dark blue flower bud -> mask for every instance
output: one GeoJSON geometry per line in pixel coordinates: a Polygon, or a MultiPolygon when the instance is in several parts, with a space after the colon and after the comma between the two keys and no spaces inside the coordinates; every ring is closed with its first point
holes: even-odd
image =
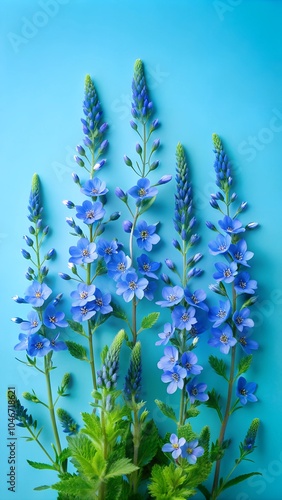
{"type": "Polygon", "coordinates": [[[57,274],[63,279],[66,280],[70,280],[72,279],[68,274],[62,273],[61,272],[57,274]]]}
{"type": "Polygon", "coordinates": [[[130,126],[135,130],[139,129],[138,128],[137,124],[132,119],[130,122],[130,126]]]}
{"type": "Polygon", "coordinates": [[[28,260],[32,258],[31,257],[30,253],[25,250],[26,249],[21,249],[21,252],[24,258],[28,260]]]}
{"type": "Polygon", "coordinates": [[[155,130],[159,127],[160,123],[158,119],[157,119],[153,120],[153,121],[150,128],[151,131],[155,130]]]}
{"type": "Polygon", "coordinates": [[[25,274],[25,278],[30,281],[33,281],[33,276],[31,276],[27,271],[25,274]]]}
{"type": "Polygon", "coordinates": [[[245,226],[246,230],[251,230],[256,228],[256,226],[257,228],[259,224],[256,222],[252,222],[250,223],[245,226]]]}
{"type": "Polygon", "coordinates": [[[53,303],[54,306],[58,306],[57,305],[60,301],[62,299],[63,295],[61,292],[60,294],[58,294],[55,298],[52,303],[53,303]]]}
{"type": "Polygon", "coordinates": [[[63,200],[63,202],[62,202],[68,209],[72,209],[75,208],[75,204],[72,201],[68,200],[63,200]]]}
{"type": "Polygon", "coordinates": [[[27,270],[29,274],[34,274],[34,269],[30,267],[28,267],[28,270],[27,270]]]}
{"type": "Polygon", "coordinates": [[[150,166],[150,171],[155,170],[157,168],[158,168],[160,162],[158,161],[154,161],[150,166]]]}
{"type": "Polygon", "coordinates": [[[77,174],[76,173],[72,173],[72,176],[73,180],[75,183],[76,184],[80,185],[80,180],[77,174]]]}
{"type": "Polygon", "coordinates": [[[105,151],[108,146],[109,143],[108,140],[104,140],[100,145],[99,150],[101,152],[105,151]]]}
{"type": "Polygon", "coordinates": [[[75,226],[75,222],[73,218],[71,218],[67,217],[66,220],[66,221],[71,228],[74,228],[75,226]]]}
{"type": "Polygon", "coordinates": [[[45,260],[50,260],[55,254],[55,249],[54,248],[50,249],[47,253],[45,257],[47,259],[45,260]]]}
{"type": "Polygon", "coordinates": [[[247,202],[242,202],[240,205],[239,209],[238,207],[238,213],[239,213],[245,210],[247,206],[247,202]]]}
{"type": "Polygon", "coordinates": [[[79,226],[75,225],[74,224],[74,228],[75,232],[79,235],[82,235],[83,233],[83,232],[79,226]]]}
{"type": "Polygon", "coordinates": [[[181,234],[181,239],[184,241],[188,240],[187,239],[187,233],[185,229],[182,229],[181,234]]]}
{"type": "Polygon", "coordinates": [[[77,145],[76,147],[76,151],[80,154],[79,155],[83,156],[87,156],[86,155],[84,148],[80,145],[77,145]]]}
{"type": "Polygon", "coordinates": [[[22,298],[17,295],[15,296],[12,297],[12,298],[15,302],[20,303],[27,303],[24,298],[22,298]]]}
{"type": "Polygon", "coordinates": [[[75,162],[81,167],[84,167],[85,165],[84,161],[78,156],[76,154],[74,157],[75,162]]]}
{"type": "Polygon", "coordinates": [[[36,223],[36,228],[39,229],[41,228],[42,224],[42,219],[38,219],[38,221],[36,223]]]}
{"type": "Polygon", "coordinates": [[[90,148],[93,147],[93,143],[90,139],[89,137],[85,137],[83,140],[84,144],[88,147],[90,148]]]}
{"type": "Polygon", "coordinates": [[[198,253],[194,255],[193,259],[194,263],[196,263],[200,260],[202,259],[203,255],[200,253],[198,253]]]}
{"type": "Polygon", "coordinates": [[[132,162],[129,157],[125,155],[123,158],[126,165],[132,167],[132,162]]]}
{"type": "Polygon", "coordinates": [[[161,273],[160,278],[161,276],[162,281],[166,284],[170,285],[171,283],[171,281],[168,275],[164,273],[161,273]]]}
{"type": "Polygon", "coordinates": [[[172,242],[173,246],[178,250],[181,251],[181,248],[179,242],[177,240],[173,239],[172,242]]]}
{"type": "Polygon", "coordinates": [[[42,276],[46,277],[49,271],[49,270],[46,266],[42,266],[40,269],[40,272],[42,276]]]}
{"type": "Polygon", "coordinates": [[[189,242],[189,243],[192,247],[200,238],[198,234],[193,234],[190,239],[189,242]]]}
{"type": "Polygon", "coordinates": [[[152,153],[158,149],[160,145],[160,140],[158,139],[156,140],[154,140],[152,146],[152,153]]]}
{"type": "Polygon", "coordinates": [[[132,222],[128,220],[124,220],[126,221],[123,221],[123,228],[126,233],[130,233],[132,229],[132,222]]]}
{"type": "Polygon", "coordinates": [[[171,181],[172,177],[171,175],[166,175],[162,176],[160,180],[157,183],[157,185],[161,185],[167,183],[171,181]]]}
{"type": "Polygon", "coordinates": [[[210,205],[215,209],[219,209],[219,206],[216,200],[217,199],[211,198],[210,201],[210,205]]]}
{"type": "Polygon", "coordinates": [[[190,229],[194,226],[196,222],[196,218],[194,217],[192,217],[189,223],[188,228],[189,229],[190,229]]]}
{"type": "Polygon", "coordinates": [[[165,259],[165,262],[167,266],[169,269],[174,271],[175,269],[175,265],[172,260],[168,259],[165,259]]]}
{"type": "Polygon", "coordinates": [[[99,129],[99,133],[102,134],[105,132],[108,127],[108,124],[107,123],[103,123],[100,127],[99,129]]]}
{"type": "Polygon", "coordinates": [[[112,221],[114,221],[120,218],[121,214],[121,212],[115,212],[111,214],[110,219],[112,221]]]}
{"type": "Polygon", "coordinates": [[[42,231],[45,236],[49,233],[49,226],[45,226],[43,229],[43,231],[42,231]]]}
{"type": "Polygon", "coordinates": [[[142,148],[140,144],[138,142],[136,145],[136,151],[140,156],[142,153],[142,148]]]}
{"type": "Polygon", "coordinates": [[[206,226],[210,229],[214,231],[217,231],[217,229],[213,223],[209,221],[206,221],[206,226]]]}
{"type": "Polygon", "coordinates": [[[29,229],[30,234],[35,234],[35,230],[33,226],[30,226],[29,229]]]}
{"type": "Polygon", "coordinates": [[[24,238],[28,246],[32,247],[34,242],[33,241],[31,238],[26,235],[22,237],[24,238]]]}
{"type": "Polygon", "coordinates": [[[115,192],[116,196],[123,201],[126,202],[128,197],[126,193],[119,187],[116,187],[115,192]]]}
{"type": "Polygon", "coordinates": [[[11,317],[11,321],[12,321],[17,324],[19,324],[23,322],[24,320],[21,318],[17,317],[13,317],[12,319],[11,317]]]}

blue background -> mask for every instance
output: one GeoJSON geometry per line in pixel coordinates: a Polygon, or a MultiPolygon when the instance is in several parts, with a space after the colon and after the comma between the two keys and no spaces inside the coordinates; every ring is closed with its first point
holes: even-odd
{"type": "MultiPolygon", "coordinates": [[[[89,72],[95,82],[110,128],[110,146],[107,169],[103,172],[111,191],[117,184],[127,190],[135,179],[122,162],[123,154],[133,155],[136,138],[129,125],[131,84],[133,64],[138,57],[144,61],[152,98],[162,125],[159,131],[162,147],[159,155],[161,167],[152,179],[171,173],[174,177],[175,147],[180,140],[187,151],[194,188],[196,213],[201,222],[198,229],[202,237],[198,250],[207,254],[207,244],[211,236],[203,221],[218,218],[209,205],[209,194],[215,191],[211,135],[214,131],[220,135],[232,160],[237,193],[250,204],[243,222],[258,220],[261,228],[248,236],[248,247],[256,253],[252,263],[252,277],[259,281],[259,300],[252,310],[256,323],[255,336],[261,346],[247,378],[257,381],[259,403],[248,406],[234,415],[228,432],[236,439],[238,428],[244,436],[251,418],[258,416],[262,422],[254,455],[255,464],[244,464],[239,472],[258,470],[264,475],[239,485],[221,498],[239,500],[281,500],[282,483],[281,394],[282,373],[281,368],[281,231],[277,222],[281,213],[282,57],[282,2],[272,0],[199,0],[144,0],[137,2],[126,0],[56,0],[50,1],[2,0],[0,7],[2,49],[2,74],[0,82],[1,116],[1,225],[0,229],[1,297],[1,414],[0,483],[1,499],[56,498],[55,492],[32,492],[32,487],[53,482],[55,475],[31,469],[25,459],[45,461],[35,446],[17,438],[17,486],[15,494],[7,491],[7,421],[5,392],[8,386],[15,386],[18,394],[32,388],[43,391],[42,381],[14,359],[18,328],[9,319],[22,314],[22,308],[10,299],[15,294],[22,295],[27,285],[24,275],[27,265],[19,253],[28,224],[26,207],[33,173],[39,174],[43,187],[46,220],[53,230],[49,242],[59,253],[52,266],[53,276],[60,271],[67,271],[68,245],[73,243],[64,220],[69,214],[61,202],[64,198],[73,199],[79,195],[70,174],[76,168],[72,156],[82,137],[80,120],[85,75],[89,72]]],[[[156,397],[177,405],[177,397],[168,399],[156,363],[162,351],[153,345],[166,315],[153,331],[142,334],[147,366],[144,375],[144,397],[162,432],[172,430],[156,410],[153,402],[156,397]]],[[[65,406],[74,413],[89,409],[90,391],[87,368],[63,352],[57,359],[58,373],[54,373],[55,382],[67,369],[76,373],[71,395],[65,406]]],[[[164,242],[158,252],[158,259],[177,258],[171,245],[173,198],[171,184],[163,187],[152,216],[161,222],[160,233],[164,242]]],[[[216,436],[216,423],[212,410],[204,408],[200,417],[193,422],[196,430],[208,423],[216,436]]],[[[199,362],[209,371],[206,357],[217,352],[206,345],[207,333],[198,349],[199,362]]],[[[199,283],[205,287],[212,282],[213,261],[209,256],[202,262],[205,273],[199,283]]],[[[98,350],[113,336],[108,330],[97,340],[98,350]]],[[[68,282],[55,281],[67,297],[71,288],[68,282]]],[[[216,377],[209,374],[209,382],[223,390],[216,377]]],[[[114,228],[117,236],[123,236],[119,220],[114,228]]],[[[111,196],[109,208],[122,209],[111,196]]],[[[126,367],[128,353],[124,351],[121,358],[126,367]]],[[[44,411],[37,407],[38,421],[44,411]]],[[[45,443],[51,440],[46,427],[45,443]]],[[[210,295],[210,303],[214,303],[217,297],[210,295]]]]}

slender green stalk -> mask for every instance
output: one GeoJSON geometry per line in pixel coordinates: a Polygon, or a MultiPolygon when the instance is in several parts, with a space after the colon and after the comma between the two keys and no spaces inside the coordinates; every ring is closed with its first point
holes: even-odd
{"type": "Polygon", "coordinates": [[[47,390],[48,403],[48,407],[54,436],[56,444],[56,448],[59,455],[60,455],[62,450],[59,436],[57,424],[55,416],[54,405],[53,400],[51,383],[50,374],[50,363],[51,359],[50,357],[50,353],[44,356],[45,375],[47,390]]]}

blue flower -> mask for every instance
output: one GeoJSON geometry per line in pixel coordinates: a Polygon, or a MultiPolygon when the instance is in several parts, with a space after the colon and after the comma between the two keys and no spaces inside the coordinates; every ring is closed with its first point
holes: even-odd
{"type": "Polygon", "coordinates": [[[118,245],[115,239],[110,242],[104,239],[100,238],[97,244],[97,251],[99,255],[99,256],[103,257],[106,263],[109,263],[113,255],[117,253],[118,251],[118,245]]]}
{"type": "Polygon", "coordinates": [[[248,308],[243,308],[243,309],[235,311],[232,318],[235,324],[237,329],[241,332],[243,331],[244,327],[252,327],[254,326],[254,322],[250,317],[249,319],[250,311],[248,308]]]}
{"type": "Polygon", "coordinates": [[[197,290],[193,292],[190,292],[187,287],[184,291],[184,295],[187,302],[189,304],[193,306],[201,309],[205,311],[208,311],[208,306],[203,302],[206,298],[206,294],[204,290],[200,289],[197,290]]]}
{"type": "Polygon", "coordinates": [[[198,458],[202,456],[204,453],[204,448],[200,446],[198,446],[198,440],[195,439],[181,446],[182,453],[181,454],[182,457],[187,459],[187,461],[191,464],[195,464],[198,458]]]}
{"type": "Polygon", "coordinates": [[[28,347],[28,339],[29,335],[27,334],[20,333],[18,338],[20,341],[19,343],[15,345],[14,349],[17,350],[26,350],[28,347]]]}
{"type": "Polygon", "coordinates": [[[58,333],[56,336],[50,339],[50,345],[51,349],[52,349],[57,352],[63,350],[67,350],[67,346],[65,342],[56,340],[58,339],[60,334],[58,333]]]}
{"type": "Polygon", "coordinates": [[[176,364],[177,363],[179,354],[177,349],[173,346],[166,346],[164,350],[164,355],[159,361],[157,364],[158,369],[168,370],[172,370],[172,369],[176,364]]]}
{"type": "Polygon", "coordinates": [[[221,262],[219,262],[214,264],[217,270],[218,271],[213,274],[213,278],[219,281],[223,281],[227,283],[228,283],[232,282],[237,274],[237,265],[234,261],[228,264],[221,262]]]}
{"type": "Polygon", "coordinates": [[[259,346],[258,342],[248,338],[251,336],[251,332],[248,328],[244,328],[243,332],[241,333],[237,340],[246,354],[252,354],[252,350],[257,350],[259,346]]]}
{"type": "Polygon", "coordinates": [[[219,306],[212,306],[209,311],[208,316],[209,320],[214,323],[213,327],[218,327],[228,319],[231,311],[231,304],[229,300],[225,301],[219,301],[219,306]]]}
{"type": "Polygon", "coordinates": [[[23,321],[21,324],[21,330],[25,331],[28,334],[33,334],[37,332],[40,328],[42,324],[39,317],[37,312],[36,311],[32,311],[27,314],[27,317],[29,321],[23,321]]]}
{"type": "Polygon", "coordinates": [[[186,329],[188,332],[191,328],[191,326],[197,322],[196,318],[194,317],[196,312],[194,307],[185,308],[184,306],[179,305],[177,306],[176,306],[172,312],[172,317],[175,327],[181,329],[186,329]]]}
{"type": "Polygon", "coordinates": [[[126,256],[124,252],[120,251],[112,254],[111,260],[107,263],[108,275],[116,281],[118,281],[121,277],[123,275],[128,271],[129,271],[131,265],[131,261],[130,257],[126,256]]]}
{"type": "Polygon", "coordinates": [[[79,322],[86,321],[88,320],[96,314],[95,305],[95,301],[90,301],[92,302],[89,302],[83,306],[75,306],[71,308],[71,312],[73,320],[79,322]]]}
{"type": "Polygon", "coordinates": [[[45,326],[51,329],[55,329],[57,327],[64,328],[68,326],[68,322],[64,319],[66,315],[62,312],[56,311],[55,305],[49,304],[45,310],[43,316],[43,321],[45,326]]]}
{"type": "Polygon", "coordinates": [[[25,301],[31,304],[35,307],[41,307],[46,299],[49,297],[52,292],[52,290],[44,283],[40,283],[36,281],[34,281],[31,286],[28,287],[25,293],[25,298],[24,296],[25,301]]]}
{"type": "Polygon", "coordinates": [[[219,234],[216,238],[215,240],[211,241],[208,245],[210,253],[213,255],[223,254],[227,252],[230,246],[231,242],[231,238],[229,234],[225,236],[219,234]]]}
{"type": "Polygon", "coordinates": [[[199,365],[196,365],[198,359],[197,357],[193,352],[189,351],[184,353],[183,354],[181,358],[181,363],[186,370],[187,371],[187,375],[199,375],[203,369],[203,367],[199,365]]]}
{"type": "Polygon", "coordinates": [[[234,282],[234,287],[237,293],[237,295],[244,293],[249,294],[254,294],[256,289],[257,289],[257,281],[253,280],[250,279],[250,276],[246,271],[239,273],[234,282]]]}
{"type": "Polygon", "coordinates": [[[169,323],[165,323],[163,332],[158,334],[158,337],[162,340],[158,340],[156,343],[155,341],[155,345],[166,345],[169,341],[172,336],[173,336],[175,328],[169,323]]]}
{"type": "Polygon", "coordinates": [[[183,437],[178,440],[178,438],[175,434],[171,434],[170,439],[170,443],[167,443],[163,445],[162,450],[164,452],[170,452],[172,453],[172,457],[176,460],[179,456],[181,456],[182,451],[182,447],[185,445],[186,441],[183,437]]]}
{"type": "Polygon", "coordinates": [[[87,196],[95,197],[104,195],[109,191],[106,187],[106,183],[98,178],[95,177],[95,178],[87,180],[84,185],[81,189],[81,192],[87,196]]]}
{"type": "Polygon", "coordinates": [[[237,389],[236,394],[240,401],[242,405],[246,405],[248,401],[249,402],[254,402],[258,401],[258,399],[254,394],[257,388],[257,384],[253,382],[247,382],[245,378],[241,376],[238,380],[237,389]]]}
{"type": "Polygon", "coordinates": [[[190,330],[189,331],[189,335],[193,337],[196,337],[200,335],[207,330],[206,322],[202,321],[203,322],[197,321],[198,322],[192,325],[190,330]]]}
{"type": "Polygon", "coordinates": [[[111,299],[111,295],[112,294],[108,293],[103,294],[100,289],[96,288],[95,293],[94,305],[94,309],[101,314],[106,314],[110,313],[114,309],[110,305],[111,299]]]}
{"type": "Polygon", "coordinates": [[[147,225],[146,221],[143,220],[138,223],[133,233],[136,238],[137,243],[138,247],[145,250],[149,252],[150,251],[152,250],[152,246],[156,244],[160,241],[160,237],[156,234],[155,235],[156,229],[156,224],[152,225],[147,225]]]}
{"type": "Polygon", "coordinates": [[[155,293],[157,288],[157,284],[155,281],[149,280],[147,285],[144,289],[144,295],[147,300],[152,301],[154,298],[155,293]]]}
{"type": "Polygon", "coordinates": [[[142,274],[155,279],[158,279],[158,276],[153,272],[158,270],[159,269],[161,264],[157,262],[154,262],[151,260],[149,258],[146,254],[142,254],[141,256],[137,258],[138,266],[138,271],[142,274]]]}
{"type": "Polygon", "coordinates": [[[173,394],[178,389],[176,388],[183,389],[184,385],[184,380],[183,380],[186,376],[186,369],[178,365],[174,365],[171,371],[167,370],[162,374],[161,379],[164,383],[169,383],[168,387],[167,388],[167,393],[169,394],[173,394]]]}
{"type": "Polygon", "coordinates": [[[222,229],[229,234],[237,234],[245,231],[245,227],[242,227],[242,223],[237,219],[233,219],[225,214],[223,220],[219,220],[218,223],[221,228],[222,229]]]}
{"type": "Polygon", "coordinates": [[[77,287],[77,290],[72,291],[70,295],[73,301],[71,306],[83,306],[89,302],[90,302],[94,301],[95,297],[95,291],[96,287],[93,285],[87,285],[83,283],[79,283],[77,287]]]}
{"type": "Polygon", "coordinates": [[[142,178],[137,181],[137,185],[131,188],[126,192],[130,195],[137,200],[137,204],[141,202],[144,199],[148,199],[153,197],[157,195],[158,191],[156,187],[150,187],[150,183],[149,179],[145,178],[142,178]]]}
{"type": "Polygon", "coordinates": [[[236,344],[237,340],[236,339],[233,335],[231,327],[227,324],[226,324],[224,325],[223,325],[222,329],[217,328],[213,328],[211,334],[212,332],[212,336],[213,337],[208,340],[208,344],[213,346],[215,347],[219,347],[220,351],[225,354],[228,354],[230,347],[232,347],[236,344]]]}
{"type": "Polygon", "coordinates": [[[250,267],[248,263],[246,262],[249,260],[253,257],[254,253],[249,251],[247,251],[247,246],[246,241],[242,239],[243,240],[239,240],[236,244],[231,244],[229,248],[229,252],[236,263],[249,267],[250,267]]]}
{"type": "Polygon", "coordinates": [[[37,356],[41,357],[44,356],[49,353],[51,349],[50,342],[48,339],[36,333],[37,334],[33,334],[28,337],[28,343],[27,354],[30,356],[37,356]]]}
{"type": "Polygon", "coordinates": [[[101,202],[98,201],[93,203],[91,201],[85,200],[82,204],[82,206],[76,206],[77,213],[76,214],[77,218],[82,220],[85,224],[90,225],[99,220],[103,218],[105,214],[105,211],[101,202]]]}
{"type": "Polygon", "coordinates": [[[163,301],[157,301],[156,304],[161,306],[162,307],[171,307],[179,303],[182,299],[184,295],[184,290],[179,286],[176,286],[172,287],[164,287],[162,291],[162,295],[165,300],[163,301]]]}
{"type": "Polygon", "coordinates": [[[206,388],[207,390],[207,384],[203,383],[197,383],[197,379],[196,376],[193,380],[188,383],[186,389],[190,399],[191,404],[194,404],[195,400],[203,402],[208,401],[209,397],[205,392],[206,388]]]}
{"type": "Polygon", "coordinates": [[[213,141],[215,149],[216,158],[215,159],[214,167],[216,174],[216,183],[223,191],[229,187],[232,183],[231,170],[231,166],[228,158],[224,150],[220,139],[217,134],[213,134],[213,141]]]}
{"type": "Polygon", "coordinates": [[[69,262],[76,265],[92,263],[96,258],[97,260],[98,255],[95,250],[96,250],[96,244],[92,241],[91,244],[87,238],[80,238],[78,241],[77,246],[72,246],[68,249],[71,256],[69,262]]]}
{"type": "Polygon", "coordinates": [[[146,123],[152,112],[152,102],[150,101],[149,94],[144,72],[143,64],[141,60],[137,59],[134,66],[134,75],[132,83],[132,96],[133,100],[132,105],[132,110],[131,110],[133,118],[139,119],[142,123],[146,123]]]}
{"type": "Polygon", "coordinates": [[[144,290],[148,284],[148,280],[144,278],[138,279],[136,272],[129,272],[124,275],[121,278],[117,283],[117,289],[116,293],[119,295],[123,295],[123,299],[127,302],[131,301],[135,295],[138,299],[142,299],[144,296],[144,290]]]}

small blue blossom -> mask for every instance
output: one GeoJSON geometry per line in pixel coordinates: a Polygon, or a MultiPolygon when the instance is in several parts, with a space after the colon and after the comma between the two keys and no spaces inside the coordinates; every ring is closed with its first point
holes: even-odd
{"type": "Polygon", "coordinates": [[[187,373],[188,376],[193,375],[199,375],[203,369],[203,367],[199,365],[196,364],[198,360],[197,356],[193,353],[193,352],[189,351],[188,352],[184,352],[181,358],[181,362],[182,366],[186,369],[187,373]]]}
{"type": "Polygon", "coordinates": [[[97,251],[99,256],[104,258],[105,262],[109,263],[113,255],[117,253],[118,251],[118,245],[116,240],[108,241],[104,239],[100,238],[97,244],[97,251]]]}
{"type": "Polygon", "coordinates": [[[237,329],[241,332],[242,332],[245,327],[252,327],[254,326],[254,322],[250,317],[249,319],[250,311],[248,308],[243,308],[243,309],[235,311],[232,317],[237,329]]]}
{"type": "Polygon", "coordinates": [[[217,327],[219,326],[223,323],[229,318],[231,310],[231,304],[229,300],[223,301],[220,300],[218,306],[212,306],[209,311],[208,316],[209,320],[214,323],[213,327],[217,327]]]}
{"type": "Polygon", "coordinates": [[[103,207],[102,203],[98,201],[93,203],[91,201],[85,200],[82,204],[82,206],[76,206],[77,213],[76,214],[77,218],[82,220],[85,224],[90,225],[99,220],[103,218],[105,214],[105,210],[103,207]]]}
{"type": "Polygon", "coordinates": [[[208,344],[214,347],[219,347],[220,351],[224,354],[228,354],[231,346],[232,347],[235,345],[237,341],[235,337],[233,337],[233,333],[231,328],[228,324],[224,324],[226,325],[223,325],[222,329],[217,328],[213,328],[211,332],[213,337],[208,340],[208,344]]]}
{"type": "Polygon", "coordinates": [[[93,285],[87,285],[83,283],[79,283],[76,290],[72,291],[70,295],[73,301],[71,306],[79,306],[81,307],[85,305],[89,302],[93,302],[95,298],[95,293],[96,287],[93,285]]]}
{"type": "Polygon", "coordinates": [[[163,445],[162,450],[163,452],[167,452],[172,453],[172,457],[176,460],[179,456],[181,456],[182,451],[182,447],[185,445],[186,441],[183,437],[178,440],[178,438],[175,434],[171,434],[170,439],[170,443],[167,443],[163,445]]]}
{"type": "Polygon", "coordinates": [[[124,275],[121,278],[117,283],[117,289],[116,293],[119,295],[123,295],[123,299],[127,302],[131,301],[135,295],[138,299],[142,299],[144,296],[144,290],[148,284],[148,280],[144,278],[138,279],[136,272],[129,272],[124,275]]]}
{"type": "Polygon", "coordinates": [[[45,326],[51,329],[55,329],[57,327],[64,328],[68,326],[68,322],[64,319],[66,315],[62,312],[58,311],[57,312],[55,306],[51,304],[49,304],[45,310],[43,316],[43,321],[45,326]]]}
{"type": "Polygon", "coordinates": [[[17,350],[26,350],[28,347],[28,339],[29,335],[27,334],[20,333],[18,338],[20,341],[19,343],[15,345],[14,349],[17,350]]]}
{"type": "Polygon", "coordinates": [[[200,446],[198,446],[198,440],[195,439],[181,446],[181,450],[182,450],[181,456],[186,459],[190,464],[194,465],[199,457],[201,457],[204,453],[204,448],[200,446]]]}
{"type": "Polygon", "coordinates": [[[51,349],[52,349],[56,352],[63,350],[67,350],[67,346],[65,342],[61,341],[58,340],[58,339],[60,335],[59,332],[56,336],[50,339],[50,345],[51,349]]]}
{"type": "Polygon", "coordinates": [[[21,330],[25,331],[28,334],[33,334],[37,332],[40,328],[42,324],[39,317],[38,313],[36,311],[32,311],[27,314],[28,321],[22,321],[21,324],[21,330]]]}
{"type": "Polygon", "coordinates": [[[193,380],[188,383],[186,389],[190,399],[191,404],[195,404],[193,403],[197,400],[198,401],[204,402],[208,400],[209,398],[208,394],[204,393],[207,388],[207,384],[203,383],[198,383],[197,380],[196,376],[193,380]]]}
{"type": "Polygon", "coordinates": [[[238,338],[237,340],[238,342],[241,346],[243,350],[247,355],[252,354],[252,350],[257,350],[259,347],[259,343],[249,338],[250,337],[252,332],[248,328],[244,328],[244,330],[240,333],[238,338]]]}
{"type": "Polygon", "coordinates": [[[87,303],[83,306],[75,306],[71,308],[71,312],[73,320],[79,322],[86,321],[88,320],[96,314],[95,305],[95,303],[96,302],[92,301],[87,303]]]}
{"type": "Polygon", "coordinates": [[[197,322],[196,318],[194,317],[196,312],[194,307],[185,308],[184,306],[180,305],[176,306],[172,312],[172,316],[173,322],[176,328],[181,329],[186,329],[188,332],[191,328],[191,326],[197,322]]]}
{"type": "Polygon", "coordinates": [[[172,336],[173,336],[175,329],[170,323],[165,323],[163,332],[158,334],[158,337],[162,340],[158,340],[156,343],[155,341],[155,345],[166,345],[169,341],[172,336]]]}
{"type": "Polygon", "coordinates": [[[41,307],[46,299],[49,297],[52,292],[52,290],[44,283],[40,283],[36,281],[35,281],[26,289],[24,300],[35,307],[41,307]]]}
{"type": "Polygon", "coordinates": [[[176,286],[172,287],[164,287],[162,291],[162,295],[165,300],[161,301],[157,301],[156,304],[161,306],[162,307],[171,307],[179,303],[182,299],[184,295],[184,289],[179,286],[176,286]]]}
{"type": "Polygon", "coordinates": [[[144,289],[144,296],[147,300],[152,301],[154,298],[157,287],[157,283],[155,281],[149,280],[147,285],[144,289]]]}
{"type": "Polygon", "coordinates": [[[225,215],[223,219],[224,220],[219,220],[218,223],[222,230],[229,234],[237,234],[245,231],[245,229],[240,221],[236,219],[232,219],[232,218],[226,215],[225,215]]]}
{"type": "Polygon", "coordinates": [[[250,267],[248,263],[246,262],[249,260],[253,257],[254,253],[247,250],[247,245],[246,241],[242,239],[243,240],[239,240],[236,244],[231,244],[229,248],[229,252],[235,262],[244,266],[249,267],[250,267]]]}
{"type": "Polygon", "coordinates": [[[208,245],[210,253],[213,255],[223,254],[227,252],[230,246],[231,242],[231,237],[228,233],[226,236],[219,234],[216,238],[215,240],[211,241],[208,245]]]}
{"type": "Polygon", "coordinates": [[[253,382],[247,382],[247,381],[242,375],[238,380],[237,389],[236,393],[242,405],[246,405],[248,401],[249,402],[257,402],[258,400],[254,393],[255,392],[257,388],[257,384],[253,382]]]}
{"type": "Polygon", "coordinates": [[[228,264],[221,262],[219,262],[214,264],[217,270],[218,271],[213,274],[213,278],[219,281],[223,281],[227,283],[231,283],[234,279],[237,274],[237,265],[234,261],[228,264]]]}
{"type": "Polygon", "coordinates": [[[142,200],[151,198],[157,195],[158,191],[156,187],[150,187],[150,183],[149,179],[145,178],[142,178],[137,181],[137,185],[131,188],[126,192],[130,195],[137,200],[137,203],[142,201],[142,200]]]}
{"type": "Polygon", "coordinates": [[[106,183],[105,182],[100,180],[99,178],[95,177],[95,178],[87,180],[81,189],[81,192],[87,196],[94,197],[101,196],[105,195],[108,191],[106,187],[106,183]]]}
{"type": "Polygon", "coordinates": [[[191,293],[187,287],[184,291],[184,295],[187,302],[189,304],[193,306],[201,309],[205,311],[208,311],[208,306],[203,302],[206,298],[206,294],[204,290],[200,289],[197,290],[191,293]]]}
{"type": "Polygon", "coordinates": [[[141,256],[137,258],[138,266],[138,271],[142,274],[147,276],[151,278],[158,279],[158,277],[155,273],[160,267],[161,264],[159,262],[155,262],[150,259],[146,254],[142,254],[141,256]]]}
{"type": "Polygon", "coordinates": [[[128,271],[129,271],[131,265],[131,261],[130,257],[125,255],[124,251],[120,251],[112,254],[111,260],[107,263],[108,275],[116,281],[118,281],[121,277],[123,275],[128,271]]]}
{"type": "Polygon", "coordinates": [[[151,225],[147,225],[146,221],[143,220],[138,223],[133,233],[136,238],[137,243],[138,247],[145,250],[149,252],[150,251],[152,250],[152,246],[156,244],[160,241],[160,236],[155,233],[156,231],[156,224],[151,225]]]}
{"type": "Polygon", "coordinates": [[[257,281],[253,280],[250,279],[250,276],[246,271],[239,273],[234,282],[234,287],[236,291],[237,295],[244,293],[249,294],[254,294],[256,289],[257,289],[257,281]]]}
{"type": "Polygon", "coordinates": [[[27,354],[30,356],[37,356],[41,357],[46,355],[51,350],[50,341],[46,338],[36,333],[37,334],[33,334],[28,337],[28,341],[27,354]]]}
{"type": "Polygon", "coordinates": [[[172,370],[172,369],[176,364],[177,363],[179,354],[177,349],[173,346],[166,346],[164,350],[164,355],[159,361],[157,364],[158,369],[168,370],[172,370]]]}
{"type": "Polygon", "coordinates": [[[168,394],[172,394],[176,392],[176,391],[178,387],[181,391],[183,389],[184,385],[184,380],[183,380],[186,376],[186,369],[178,365],[176,365],[170,370],[165,370],[161,377],[162,382],[166,383],[170,383],[169,384],[167,388],[167,392],[168,394]]]}
{"type": "Polygon", "coordinates": [[[95,292],[95,296],[94,305],[95,310],[101,314],[106,314],[110,313],[114,309],[110,305],[111,299],[111,295],[112,294],[108,293],[103,294],[100,289],[96,288],[95,292]]]}

